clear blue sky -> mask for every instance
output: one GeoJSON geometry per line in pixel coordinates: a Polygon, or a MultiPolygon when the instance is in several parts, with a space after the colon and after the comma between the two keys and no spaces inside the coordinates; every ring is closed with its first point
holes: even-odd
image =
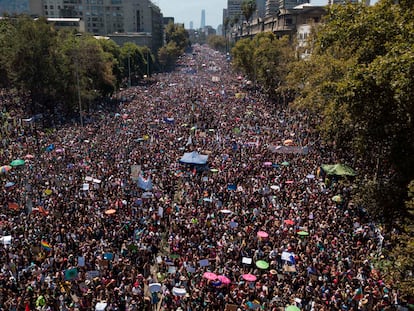
{"type": "MultiPolygon", "coordinates": [[[[199,28],[201,20],[201,10],[205,8],[206,14],[206,25],[210,25],[215,28],[220,24],[222,24],[222,16],[223,8],[227,8],[227,0],[153,0],[153,3],[159,6],[164,16],[170,16],[174,17],[176,23],[184,23],[186,28],[189,28],[189,22],[193,20],[194,28],[199,28]]],[[[311,3],[315,5],[326,5],[329,0],[311,0],[311,3]]]]}

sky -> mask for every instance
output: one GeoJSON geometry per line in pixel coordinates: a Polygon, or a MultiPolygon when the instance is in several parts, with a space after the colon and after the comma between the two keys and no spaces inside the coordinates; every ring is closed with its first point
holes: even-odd
{"type": "MultiPolygon", "coordinates": [[[[194,28],[200,28],[201,18],[201,12],[204,8],[206,12],[206,25],[209,25],[216,29],[219,24],[222,24],[222,19],[223,9],[227,7],[227,0],[152,0],[152,2],[160,7],[161,11],[165,17],[175,17],[175,23],[185,23],[185,28],[189,28],[189,22],[193,20],[194,28]]],[[[311,0],[311,4],[318,5],[326,5],[329,0],[311,0]]]]}

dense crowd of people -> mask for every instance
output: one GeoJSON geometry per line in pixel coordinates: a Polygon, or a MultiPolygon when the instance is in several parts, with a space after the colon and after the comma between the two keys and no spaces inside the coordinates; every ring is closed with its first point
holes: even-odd
{"type": "Polygon", "coordinates": [[[324,174],[320,165],[340,163],[334,151],[323,144],[314,131],[317,121],[304,113],[292,112],[286,107],[271,105],[261,93],[246,91],[246,81],[232,71],[224,55],[198,45],[192,54],[184,54],[175,72],[157,75],[155,84],[128,88],[117,95],[131,100],[120,104],[118,113],[98,113],[86,125],[67,125],[48,131],[36,128],[31,120],[9,121],[2,131],[1,165],[7,166],[14,160],[25,160],[1,170],[2,184],[0,310],[286,310],[389,310],[398,303],[397,291],[382,280],[380,273],[374,269],[370,258],[379,256],[383,238],[380,231],[352,201],[352,180],[324,174]],[[179,160],[189,151],[208,156],[207,164],[183,163],[179,160]]]}

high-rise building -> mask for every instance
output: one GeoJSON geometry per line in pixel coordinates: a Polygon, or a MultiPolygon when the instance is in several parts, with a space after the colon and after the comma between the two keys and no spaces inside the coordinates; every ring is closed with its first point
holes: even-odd
{"type": "Polygon", "coordinates": [[[278,0],[267,0],[266,2],[265,11],[265,15],[266,17],[271,16],[275,16],[277,13],[279,9],[279,5],[278,0]]]}
{"type": "Polygon", "coordinates": [[[291,9],[297,6],[305,3],[309,3],[311,1],[307,0],[278,0],[278,9],[291,9]]]}
{"type": "Polygon", "coordinates": [[[192,29],[190,30],[194,29],[194,25],[193,21],[190,21],[189,24],[189,29],[192,29]]]}
{"type": "Polygon", "coordinates": [[[204,8],[201,12],[201,19],[200,28],[203,29],[206,25],[205,15],[205,11],[204,8]]]}
{"type": "Polygon", "coordinates": [[[256,14],[254,14],[254,17],[259,18],[264,18],[266,10],[266,0],[256,0],[256,14]]]}
{"type": "Polygon", "coordinates": [[[227,16],[231,22],[235,20],[233,19],[239,19],[237,20],[241,21],[243,17],[242,16],[241,6],[242,0],[228,0],[227,3],[227,16]]]}
{"type": "MultiPolygon", "coordinates": [[[[334,4],[341,4],[354,3],[358,3],[358,0],[332,0],[331,3],[334,4]]],[[[361,1],[364,2],[366,3],[366,1],[361,1]]]]}
{"type": "Polygon", "coordinates": [[[62,17],[76,17],[81,18],[84,22],[86,31],[95,35],[105,36],[109,34],[120,33],[144,33],[151,34],[153,50],[163,45],[163,18],[160,8],[149,0],[29,0],[29,6],[30,14],[34,15],[57,18],[62,17]]]}

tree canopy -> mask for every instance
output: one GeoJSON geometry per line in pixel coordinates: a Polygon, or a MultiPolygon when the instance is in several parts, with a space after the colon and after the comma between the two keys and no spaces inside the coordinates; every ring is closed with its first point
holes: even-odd
{"type": "Polygon", "coordinates": [[[130,72],[134,80],[139,80],[153,68],[154,59],[148,47],[139,47],[131,43],[127,44],[123,47],[119,47],[111,40],[95,39],[91,34],[81,34],[65,30],[57,30],[43,18],[34,20],[26,16],[15,18],[5,18],[0,21],[0,87],[17,89],[20,94],[27,95],[30,100],[24,108],[30,114],[52,112],[56,110],[66,114],[75,112],[79,109],[78,100],[78,90],[86,110],[95,99],[107,96],[126,81],[130,72]],[[128,57],[130,64],[128,71],[128,57]]]}

